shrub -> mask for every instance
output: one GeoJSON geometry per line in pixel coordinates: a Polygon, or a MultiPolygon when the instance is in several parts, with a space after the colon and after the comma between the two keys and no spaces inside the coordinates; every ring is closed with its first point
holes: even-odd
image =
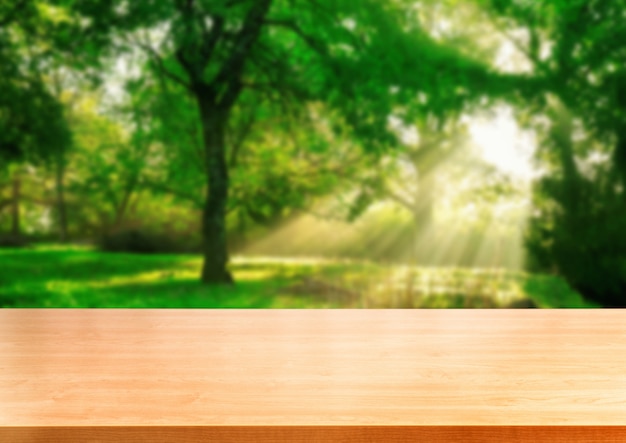
{"type": "Polygon", "coordinates": [[[124,228],[112,232],[106,233],[100,237],[98,244],[100,250],[110,252],[123,252],[147,254],[158,253],[186,253],[199,252],[201,246],[191,240],[173,237],[164,233],[153,232],[136,228],[124,228]]]}
{"type": "Polygon", "coordinates": [[[30,241],[24,236],[20,235],[3,234],[5,235],[0,235],[0,248],[17,248],[26,247],[30,245],[30,241]]]}
{"type": "Polygon", "coordinates": [[[579,292],[585,299],[599,303],[606,307],[626,307],[626,235],[623,228],[626,217],[626,204],[619,183],[606,173],[605,182],[580,179],[576,182],[555,178],[544,178],[539,184],[540,197],[536,205],[542,210],[530,219],[526,239],[526,245],[529,255],[528,267],[530,271],[556,273],[564,277],[572,288],[579,292]]]}

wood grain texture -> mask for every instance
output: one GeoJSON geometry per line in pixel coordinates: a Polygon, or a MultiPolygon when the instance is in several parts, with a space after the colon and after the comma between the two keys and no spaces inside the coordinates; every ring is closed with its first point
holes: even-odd
{"type": "Polygon", "coordinates": [[[364,433],[386,432],[400,442],[407,432],[447,433],[447,440],[437,440],[436,434],[422,441],[453,441],[462,429],[464,441],[480,441],[481,429],[507,431],[507,438],[487,441],[513,441],[525,432],[592,432],[586,442],[607,431],[620,440],[596,441],[626,441],[624,427],[596,428],[626,425],[626,314],[621,310],[103,310],[4,310],[0,310],[0,441],[90,441],[53,439],[54,432],[102,432],[101,441],[108,441],[119,432],[178,432],[180,436],[203,432],[246,433],[317,432],[309,441],[324,441],[323,432],[341,432],[334,441],[369,441],[364,433]],[[20,440],[18,435],[46,432],[50,439],[20,440]]]}
{"type": "Polygon", "coordinates": [[[242,426],[179,427],[175,426],[157,427],[152,426],[146,427],[137,426],[133,427],[56,427],[34,428],[0,428],[0,441],[15,443],[170,443],[187,443],[208,442],[231,443],[261,442],[318,443],[326,442],[341,443],[370,443],[374,442],[395,443],[520,443],[524,442],[569,443],[574,442],[597,443],[623,443],[626,439],[626,427],[531,426],[503,427],[475,426],[283,426],[276,427],[242,426]]]}

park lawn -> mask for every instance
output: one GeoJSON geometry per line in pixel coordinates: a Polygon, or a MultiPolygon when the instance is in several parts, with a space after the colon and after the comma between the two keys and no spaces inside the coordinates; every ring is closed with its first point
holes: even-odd
{"type": "Polygon", "coordinates": [[[201,257],[194,255],[144,255],[99,252],[83,246],[40,245],[25,249],[0,249],[0,307],[61,308],[421,308],[505,307],[512,300],[528,298],[541,308],[592,307],[557,277],[498,270],[481,270],[450,268],[421,268],[375,264],[363,262],[329,260],[234,257],[231,267],[236,281],[235,286],[206,286],[199,283],[201,257]]]}

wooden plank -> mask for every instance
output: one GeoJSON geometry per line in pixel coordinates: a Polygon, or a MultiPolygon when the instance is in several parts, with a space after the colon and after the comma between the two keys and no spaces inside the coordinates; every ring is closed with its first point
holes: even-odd
{"type": "Polygon", "coordinates": [[[253,434],[267,442],[278,435],[312,441],[375,441],[385,432],[385,441],[409,441],[423,435],[434,441],[490,441],[527,441],[549,432],[552,441],[586,435],[586,441],[626,441],[623,427],[626,422],[626,320],[623,310],[119,310],[4,310],[0,310],[0,441],[84,441],[86,431],[100,435],[100,441],[119,441],[120,432],[131,442],[137,432],[154,442],[174,431],[181,441],[202,441],[208,435],[221,441],[253,434]],[[499,440],[484,440],[485,432],[499,440]]]}
{"type": "Polygon", "coordinates": [[[121,426],[66,427],[12,428],[0,428],[0,436],[3,442],[23,443],[173,443],[218,442],[223,443],[266,442],[315,443],[325,442],[342,443],[382,442],[387,443],[413,443],[417,442],[438,443],[513,443],[532,442],[561,443],[582,442],[589,443],[610,442],[621,443],[626,441],[626,427],[578,426],[361,426],[199,426],[192,427],[168,426],[121,426]]]}

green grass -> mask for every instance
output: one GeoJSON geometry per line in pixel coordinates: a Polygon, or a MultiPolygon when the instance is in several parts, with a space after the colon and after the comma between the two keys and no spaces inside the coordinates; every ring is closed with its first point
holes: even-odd
{"type": "Polygon", "coordinates": [[[76,246],[43,245],[27,249],[0,249],[0,307],[99,308],[428,308],[503,307],[512,301],[527,298],[544,308],[567,307],[594,307],[586,303],[561,280],[552,276],[530,275],[518,272],[448,268],[416,268],[344,261],[300,260],[279,260],[267,258],[234,258],[231,267],[237,284],[233,286],[205,286],[198,282],[202,258],[192,255],[144,255],[104,253],[76,246]]]}

